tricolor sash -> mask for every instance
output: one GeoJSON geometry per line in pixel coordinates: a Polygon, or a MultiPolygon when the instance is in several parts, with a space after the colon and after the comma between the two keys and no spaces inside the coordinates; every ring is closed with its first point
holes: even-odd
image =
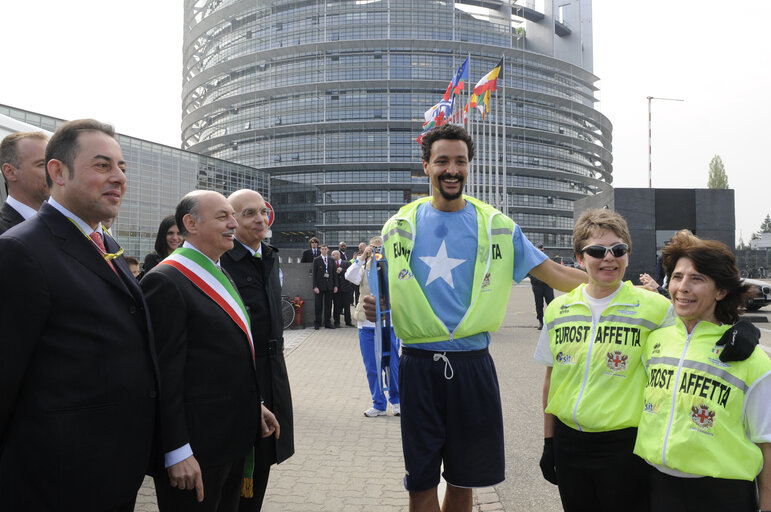
{"type": "Polygon", "coordinates": [[[170,255],[158,264],[169,265],[177,269],[226,312],[248,338],[253,360],[255,356],[249,318],[240,296],[224,273],[213,264],[211,260],[196,250],[184,247],[179,247],[170,255]]]}

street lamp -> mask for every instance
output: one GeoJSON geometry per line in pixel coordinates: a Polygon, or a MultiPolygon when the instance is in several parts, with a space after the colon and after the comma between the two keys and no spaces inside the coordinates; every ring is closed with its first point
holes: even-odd
{"type": "Polygon", "coordinates": [[[652,164],[651,155],[652,151],[651,142],[651,100],[657,100],[676,101],[683,102],[683,99],[666,98],[647,96],[648,104],[648,151],[649,149],[648,155],[649,171],[648,175],[649,179],[649,188],[652,188],[652,164]]]}

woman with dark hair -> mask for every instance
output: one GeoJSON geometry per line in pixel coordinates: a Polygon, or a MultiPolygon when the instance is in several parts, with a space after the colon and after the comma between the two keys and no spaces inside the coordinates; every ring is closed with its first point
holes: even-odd
{"type": "Polygon", "coordinates": [[[771,509],[771,360],[759,346],[743,361],[722,362],[718,357],[723,348],[717,342],[738,318],[738,309],[743,305],[747,288],[740,279],[734,256],[729,248],[720,242],[700,239],[685,231],[675,235],[663,252],[663,263],[669,277],[669,289],[677,318],[675,325],[654,331],[643,349],[643,360],[648,377],[634,452],[656,468],[650,472],[650,508],[662,512],[752,512],[771,509]],[[760,503],[756,502],[756,477],[760,503]]]}
{"type": "Polygon", "coordinates": [[[183,239],[176,224],[175,215],[169,215],[162,220],[159,227],[156,238],[153,252],[147,254],[144,261],[143,270],[143,275],[148,272],[161,261],[171,254],[176,248],[182,244],[183,239]]]}

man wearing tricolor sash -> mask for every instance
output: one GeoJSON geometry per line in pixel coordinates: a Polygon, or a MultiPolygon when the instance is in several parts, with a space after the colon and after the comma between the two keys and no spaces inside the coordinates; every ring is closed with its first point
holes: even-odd
{"type": "Polygon", "coordinates": [[[236,223],[233,209],[224,196],[212,191],[194,191],[185,196],[177,206],[175,218],[185,243],[144,277],[141,283],[149,308],[157,343],[161,377],[161,452],[153,473],[160,511],[195,510],[223,512],[237,511],[245,463],[253,455],[252,448],[257,431],[269,436],[279,428],[275,417],[262,407],[257,376],[254,364],[254,350],[249,318],[240,296],[228,277],[219,267],[220,256],[232,248],[236,223]]]}

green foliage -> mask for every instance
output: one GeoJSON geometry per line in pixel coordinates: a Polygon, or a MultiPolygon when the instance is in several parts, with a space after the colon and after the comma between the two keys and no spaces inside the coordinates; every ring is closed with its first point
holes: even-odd
{"type": "Polygon", "coordinates": [[[760,232],[763,233],[771,233],[771,215],[767,214],[760,227],[760,232]]]}
{"type": "Polygon", "coordinates": [[[709,165],[708,189],[729,189],[728,179],[722,159],[719,155],[715,155],[709,165]]]}

